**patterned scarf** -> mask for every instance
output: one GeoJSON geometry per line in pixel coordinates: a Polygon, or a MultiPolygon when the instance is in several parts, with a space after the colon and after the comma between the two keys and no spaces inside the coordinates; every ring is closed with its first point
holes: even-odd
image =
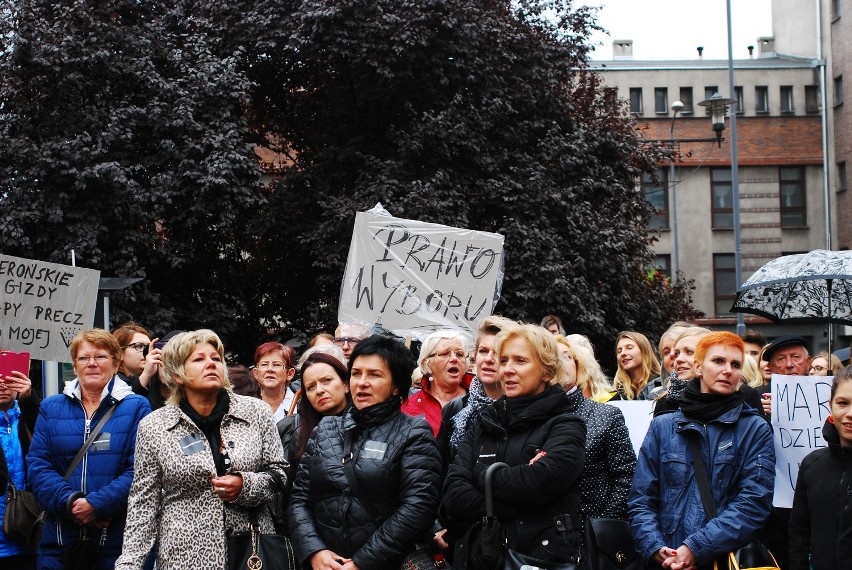
{"type": "Polygon", "coordinates": [[[681,380],[673,370],[668,377],[668,389],[667,398],[670,400],[678,400],[686,388],[688,383],[688,381],[681,380]]]}
{"type": "Polygon", "coordinates": [[[467,423],[474,413],[492,404],[494,401],[485,394],[481,382],[478,378],[474,378],[470,385],[468,393],[468,401],[465,407],[452,418],[453,424],[453,431],[451,435],[450,441],[452,448],[457,448],[464,437],[467,430],[467,423]]]}

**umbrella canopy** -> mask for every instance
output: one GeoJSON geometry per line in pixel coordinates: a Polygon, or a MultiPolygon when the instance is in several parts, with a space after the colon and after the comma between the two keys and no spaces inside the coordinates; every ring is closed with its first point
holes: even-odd
{"type": "Polygon", "coordinates": [[[739,289],[732,311],[760,315],[778,323],[809,323],[820,322],[852,325],[852,251],[816,250],[808,253],[784,256],[774,259],[755,272],[739,289]]]}

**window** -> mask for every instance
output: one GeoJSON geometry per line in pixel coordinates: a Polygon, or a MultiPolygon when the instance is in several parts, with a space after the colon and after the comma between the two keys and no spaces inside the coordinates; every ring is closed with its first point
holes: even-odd
{"type": "Polygon", "coordinates": [[[644,173],[641,180],[642,190],[645,197],[649,204],[652,211],[648,219],[648,228],[653,229],[669,229],[668,193],[668,183],[667,170],[661,169],[655,172],[656,178],[656,183],[650,174],[644,173]]]}
{"type": "Polygon", "coordinates": [[[805,85],[805,101],[806,113],[819,113],[821,105],[820,102],[820,98],[819,87],[816,85],[805,85]]]}
{"type": "Polygon", "coordinates": [[[780,187],[780,201],[781,223],[782,228],[787,227],[806,227],[806,214],[804,168],[800,167],[781,167],[779,171],[780,187]]]}
{"type": "Polygon", "coordinates": [[[735,86],[734,90],[735,90],[734,98],[735,98],[737,102],[735,105],[735,112],[738,114],[743,114],[745,110],[745,105],[744,101],[743,88],[742,86],[735,86]]]}
{"type": "Polygon", "coordinates": [[[736,291],[737,287],[736,278],[736,259],[734,254],[713,254],[714,287],[715,313],[718,316],[731,314],[731,308],[736,298],[736,291]]]}
{"type": "Polygon", "coordinates": [[[658,114],[668,114],[668,103],[667,88],[663,87],[655,88],[655,112],[658,114]]]}
{"type": "Polygon", "coordinates": [[[712,229],[733,229],[733,195],[730,169],[726,168],[713,168],[711,172],[712,214],[712,229]]]}
{"type": "Polygon", "coordinates": [[[834,78],[834,105],[837,106],[842,104],[844,99],[843,94],[843,79],[842,75],[834,78]]]}
{"type": "Polygon", "coordinates": [[[831,16],[835,19],[841,17],[841,0],[831,0],[831,16]]]}
{"type": "Polygon", "coordinates": [[[683,103],[684,107],[680,114],[687,115],[692,114],[694,110],[693,105],[693,92],[692,87],[681,87],[679,93],[679,100],[683,103]]]}
{"type": "Polygon", "coordinates": [[[837,174],[836,187],[836,191],[839,192],[845,191],[847,189],[848,179],[847,181],[846,162],[842,161],[837,163],[836,168],[837,174]]]}
{"type": "Polygon", "coordinates": [[[755,86],[755,113],[768,113],[769,111],[768,86],[755,86]]]}
{"type": "Polygon", "coordinates": [[[652,268],[654,269],[668,279],[671,278],[671,255],[667,254],[663,254],[661,255],[657,255],[652,262],[652,268]]]}
{"type": "Polygon", "coordinates": [[[794,106],[793,93],[793,86],[780,86],[780,95],[781,113],[793,113],[795,110],[794,106]]]}
{"type": "MultiPolygon", "coordinates": [[[[707,100],[711,98],[714,94],[718,92],[718,86],[705,86],[704,91],[704,99],[707,100]]],[[[705,114],[710,117],[711,111],[708,105],[705,109],[705,114]]]]}
{"type": "Polygon", "coordinates": [[[636,114],[643,114],[643,105],[642,88],[637,87],[629,88],[630,100],[630,112],[636,114]]]}

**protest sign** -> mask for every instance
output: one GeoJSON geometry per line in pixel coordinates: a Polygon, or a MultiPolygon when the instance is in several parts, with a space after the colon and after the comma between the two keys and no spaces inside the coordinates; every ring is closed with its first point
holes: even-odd
{"type": "Polygon", "coordinates": [[[827,447],[826,441],[822,437],[822,429],[825,421],[830,414],[830,394],[832,377],[773,375],[771,379],[772,399],[772,422],[776,460],[776,472],[773,504],[777,507],[791,508],[798,474],[799,465],[806,455],[817,449],[827,447]]]}
{"type": "Polygon", "coordinates": [[[31,353],[32,358],[70,362],[69,345],[74,336],[81,331],[92,328],[99,281],[99,271],[9,256],[0,254],[0,282],[2,286],[0,300],[0,345],[5,349],[31,353]]]}
{"type": "Polygon", "coordinates": [[[627,401],[621,400],[606,402],[618,408],[622,411],[634,450],[638,454],[642,444],[649,429],[653,416],[653,411],[654,401],[646,400],[627,401]]]}
{"type": "Polygon", "coordinates": [[[377,324],[401,336],[410,336],[422,339],[434,330],[443,328],[462,329],[474,336],[480,322],[491,315],[498,299],[503,275],[503,236],[496,234],[392,217],[379,204],[369,211],[357,213],[339,303],[338,320],[343,323],[359,323],[370,326],[377,324]]]}

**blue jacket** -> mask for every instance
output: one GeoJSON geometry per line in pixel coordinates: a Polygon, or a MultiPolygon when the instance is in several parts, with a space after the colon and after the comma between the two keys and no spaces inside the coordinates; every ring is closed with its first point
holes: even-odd
{"type": "Polygon", "coordinates": [[[740,405],[704,425],[685,416],[681,410],[654,418],[641,448],[628,500],[628,512],[637,548],[643,559],[649,559],[663,546],[677,548],[684,544],[689,547],[700,565],[706,565],[727,552],[748,542],[763,525],[771,510],[774,482],[775,460],[771,428],[754,409],[740,405]],[[696,431],[701,435],[702,459],[707,466],[718,515],[707,523],[695,477],[687,435],[688,431],[696,431]]]}
{"type": "Polygon", "coordinates": [[[67,481],[63,478],[65,472],[86,438],[86,416],[77,379],[66,385],[64,394],[48,397],[42,403],[27,458],[28,468],[27,485],[47,514],[39,548],[39,559],[47,559],[45,567],[61,567],[61,551],[80,538],[82,529],[67,513],[66,505],[72,493],[82,492],[100,518],[111,517],[111,521],[105,532],[92,528],[88,530],[89,536],[98,538],[104,548],[105,563],[116,558],[121,548],[129,492],[134,472],[133,468],[137,426],[140,420],[151,411],[147,399],[132,393],[130,387],[114,377],[105,387],[100,404],[90,420],[90,428],[94,428],[111,404],[117,404],[116,410],[67,481]]]}
{"type": "MultiPolygon", "coordinates": [[[[18,402],[14,401],[13,405],[10,409],[0,413],[0,443],[8,471],[16,488],[26,490],[26,467],[18,430],[21,423],[21,412],[18,402]]],[[[0,558],[19,555],[28,552],[22,546],[7,537],[0,526],[0,558]]],[[[6,486],[0,489],[0,521],[2,521],[6,506],[6,486]]]]}

